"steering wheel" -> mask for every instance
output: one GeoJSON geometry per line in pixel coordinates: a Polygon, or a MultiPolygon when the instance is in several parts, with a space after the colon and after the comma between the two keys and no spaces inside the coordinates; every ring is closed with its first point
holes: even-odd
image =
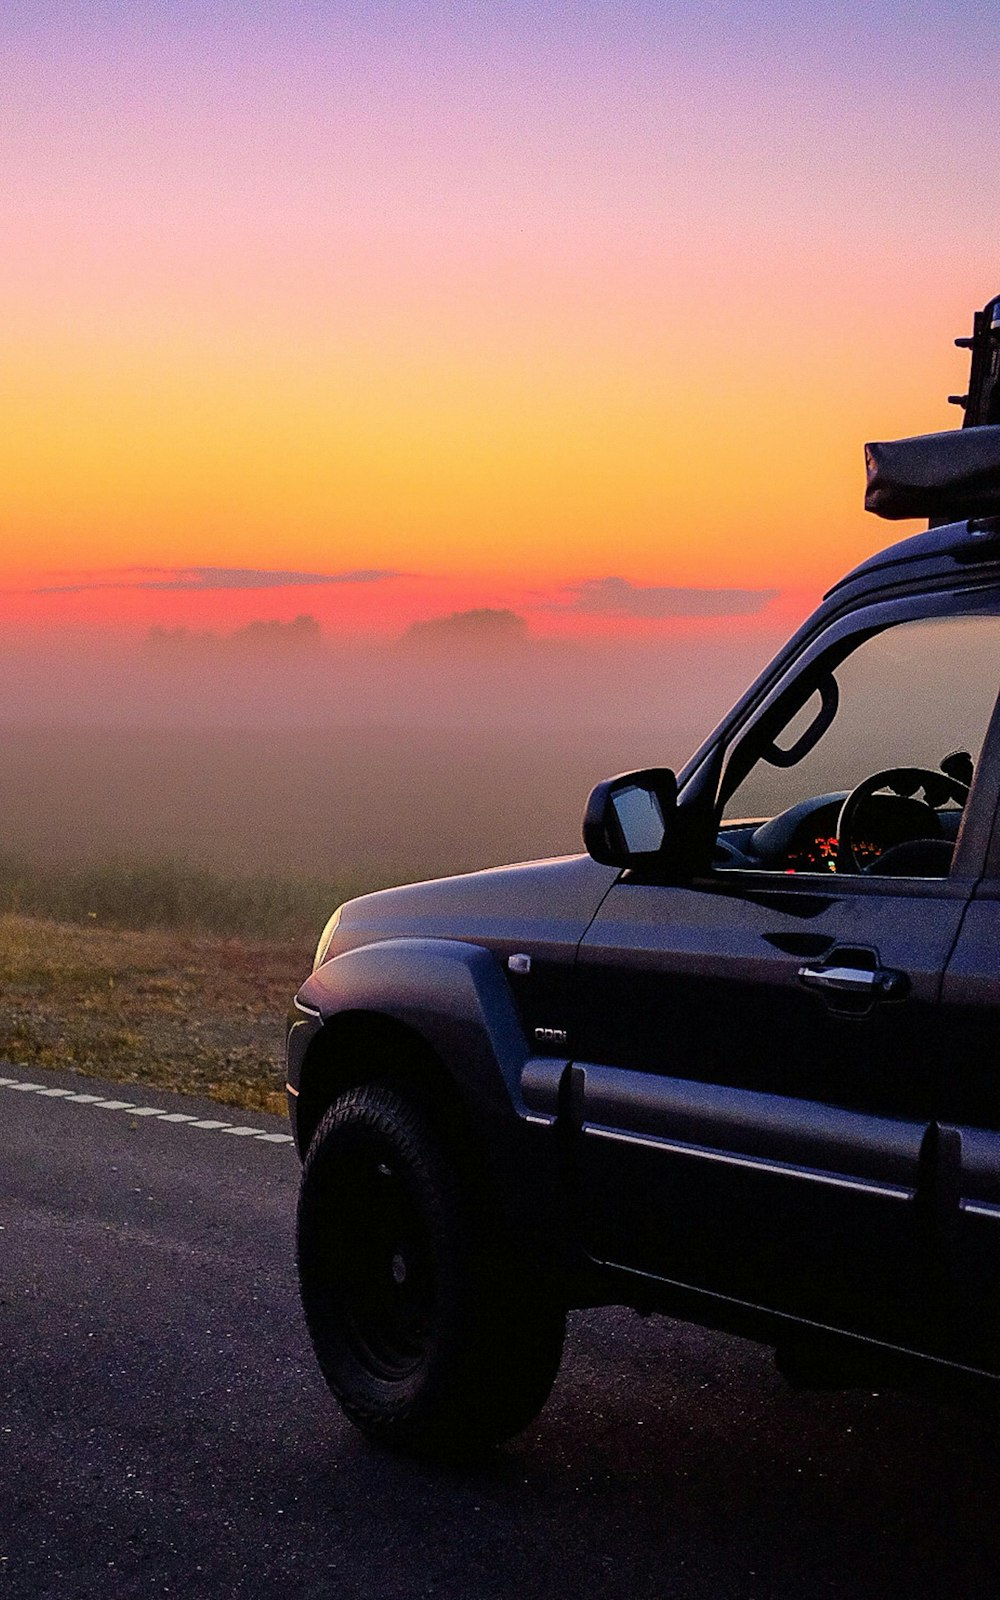
{"type": "Polygon", "coordinates": [[[861,809],[879,790],[888,789],[896,796],[923,807],[933,821],[932,830],[924,837],[939,838],[941,831],[936,812],[951,799],[964,806],[970,787],[943,771],[917,767],[898,767],[877,772],[860,782],[842,803],[837,824],[837,873],[860,873],[865,867],[859,859],[855,845],[854,831],[861,809]],[[920,802],[914,798],[918,789],[924,790],[920,802]]]}

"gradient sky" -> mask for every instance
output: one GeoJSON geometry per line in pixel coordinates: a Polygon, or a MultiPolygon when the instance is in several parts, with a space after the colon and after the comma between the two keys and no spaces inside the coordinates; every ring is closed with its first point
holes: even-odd
{"type": "Polygon", "coordinates": [[[995,4],[946,1],[835,3],[396,3],[6,0],[0,15],[0,284],[4,353],[0,371],[0,623],[6,630],[173,625],[223,628],[310,611],[333,633],[392,629],[464,606],[511,605],[540,633],[749,628],[792,622],[843,569],[901,532],[863,514],[863,440],[956,425],[944,396],[963,386],[968,360],[950,345],[1000,283],[995,4]]]}

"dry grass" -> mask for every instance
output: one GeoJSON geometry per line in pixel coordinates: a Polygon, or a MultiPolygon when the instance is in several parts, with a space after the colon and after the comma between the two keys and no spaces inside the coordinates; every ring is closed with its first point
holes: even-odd
{"type": "Polygon", "coordinates": [[[292,996],[308,972],[312,944],[301,939],[268,943],[176,930],[140,931],[63,923],[11,914],[0,916],[0,1059],[34,1069],[47,1067],[85,1072],[123,1083],[139,1082],[213,1098],[228,1105],[283,1113],[283,1020],[292,996]]]}
{"type": "Polygon", "coordinates": [[[156,928],[200,932],[266,942],[314,939],[334,906],[351,897],[395,880],[389,874],[383,878],[323,879],[287,872],[221,872],[177,858],[139,859],[116,857],[66,863],[0,855],[0,914],[5,912],[58,921],[143,930],[156,928]]]}

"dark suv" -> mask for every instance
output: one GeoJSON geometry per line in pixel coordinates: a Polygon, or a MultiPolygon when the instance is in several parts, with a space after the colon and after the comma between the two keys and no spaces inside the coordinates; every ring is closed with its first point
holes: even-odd
{"type": "Polygon", "coordinates": [[[324,1375],[350,1418],[369,1435],[410,1449],[449,1450],[497,1441],[525,1426],[543,1405],[559,1365],[567,1307],[615,1302],[745,1334],[775,1345],[786,1372],[808,1382],[910,1382],[979,1397],[1000,1383],[1000,657],[1000,301],[977,315],[965,429],[869,448],[869,503],[887,515],[930,515],[937,525],[871,558],[842,580],[678,775],[656,768],[605,781],[591,795],[583,831],[588,854],[393,889],[348,902],[330,919],[289,1024],[287,1089],[303,1171],[298,1222],[300,1283],[307,1321],[324,1375]]]}

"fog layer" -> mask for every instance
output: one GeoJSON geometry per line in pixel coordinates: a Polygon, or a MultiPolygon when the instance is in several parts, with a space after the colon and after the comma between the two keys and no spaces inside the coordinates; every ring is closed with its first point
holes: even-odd
{"type": "Polygon", "coordinates": [[[364,873],[382,879],[453,871],[580,848],[580,818],[588,789],[601,777],[634,765],[681,765],[780,641],[756,633],[727,644],[719,639],[583,644],[533,640],[500,613],[436,630],[426,627],[387,644],[331,645],[310,622],[252,625],[228,636],[156,630],[141,640],[78,638],[9,647],[0,662],[2,852],[48,860],[178,857],[222,868],[364,873]]]}

